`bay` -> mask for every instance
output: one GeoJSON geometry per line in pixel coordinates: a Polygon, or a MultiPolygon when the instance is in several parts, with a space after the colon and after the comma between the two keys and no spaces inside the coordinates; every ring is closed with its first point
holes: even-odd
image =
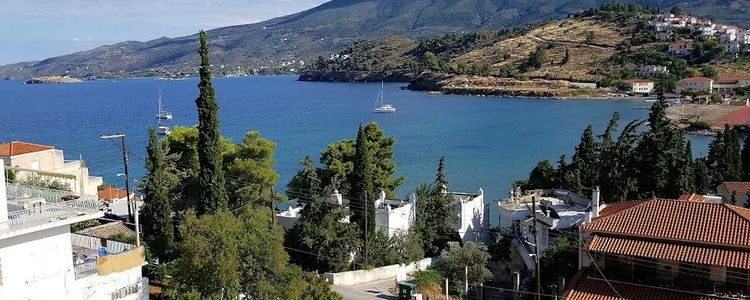
{"type": "MultiPolygon", "coordinates": [[[[647,118],[648,110],[636,110],[635,107],[647,105],[641,101],[621,100],[578,100],[512,99],[464,96],[438,96],[401,89],[404,84],[388,83],[384,86],[386,102],[394,104],[399,110],[392,114],[373,114],[372,108],[380,88],[379,82],[366,84],[298,82],[293,76],[215,78],[214,83],[219,103],[222,133],[237,143],[248,130],[259,130],[262,136],[277,143],[276,168],[281,177],[278,185],[281,190],[298,168],[297,162],[303,155],[311,155],[316,162],[322,148],[339,140],[355,138],[358,123],[377,121],[386,134],[396,138],[395,157],[398,175],[405,176],[407,181],[397,192],[403,197],[422,182],[432,182],[439,156],[447,156],[447,177],[453,191],[476,192],[481,186],[489,199],[505,197],[513,180],[525,178],[539,160],[548,159],[554,164],[562,153],[570,156],[584,128],[591,123],[600,134],[614,111],[620,112],[623,125],[632,120],[647,118]]],[[[106,182],[122,187],[122,163],[118,146],[111,141],[98,139],[99,134],[119,132],[127,134],[127,146],[132,155],[130,163],[132,177],[137,178],[144,175],[143,161],[149,126],[154,126],[159,89],[163,97],[163,104],[175,117],[164,125],[192,126],[198,122],[194,101],[198,93],[196,77],[175,81],[150,79],[106,80],[67,84],[24,85],[17,81],[0,81],[0,142],[18,140],[51,145],[64,150],[67,159],[84,158],[92,175],[103,176],[106,182]]],[[[711,138],[689,137],[694,147],[694,156],[704,156],[711,138]]]]}

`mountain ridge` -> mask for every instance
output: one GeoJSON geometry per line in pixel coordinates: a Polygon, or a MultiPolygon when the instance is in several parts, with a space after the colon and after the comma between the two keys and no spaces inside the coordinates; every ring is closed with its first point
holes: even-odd
{"type": "MultiPolygon", "coordinates": [[[[255,23],[216,28],[207,31],[212,52],[212,61],[217,67],[213,73],[220,75],[266,73],[276,69],[291,71],[301,68],[304,62],[321,55],[327,55],[359,40],[398,35],[419,39],[446,33],[459,33],[485,29],[501,29],[561,18],[602,3],[609,3],[611,0],[557,0],[547,1],[535,0],[519,1],[497,0],[333,0],[304,11],[255,23]]],[[[41,60],[0,66],[0,79],[22,79],[45,75],[68,75],[84,78],[104,78],[146,76],[182,76],[195,74],[197,70],[197,34],[173,38],[160,38],[145,42],[131,41],[101,46],[93,49],[41,60]]],[[[678,3],[690,11],[712,13],[719,11],[732,11],[731,15],[723,14],[718,17],[738,20],[745,25],[750,24],[750,4],[741,1],[697,0],[635,0],[634,3],[664,9],[678,3]]]]}

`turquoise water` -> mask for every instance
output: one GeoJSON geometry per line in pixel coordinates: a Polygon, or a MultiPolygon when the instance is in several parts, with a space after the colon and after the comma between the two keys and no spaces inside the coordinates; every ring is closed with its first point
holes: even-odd
{"type": "MultiPolygon", "coordinates": [[[[399,109],[395,114],[373,114],[372,109],[381,84],[317,83],[297,82],[295,77],[276,77],[216,78],[214,82],[220,106],[221,132],[238,142],[246,131],[255,130],[277,143],[276,168],[281,177],[279,186],[283,187],[295,171],[300,157],[311,154],[316,161],[322,148],[336,141],[355,137],[358,123],[377,121],[387,134],[396,137],[395,159],[398,173],[408,179],[398,192],[404,196],[421,182],[432,181],[439,156],[447,155],[447,174],[451,189],[459,191],[476,191],[482,186],[490,198],[505,196],[513,179],[526,177],[538,160],[547,159],[555,162],[561,153],[569,154],[578,142],[582,131],[590,122],[600,132],[614,111],[621,112],[622,126],[630,120],[646,118],[648,111],[632,109],[646,104],[640,101],[569,100],[565,101],[508,99],[459,96],[433,96],[401,89],[402,84],[386,84],[385,98],[399,109]]],[[[175,115],[169,125],[193,125],[198,122],[193,101],[197,95],[197,78],[178,81],[160,81],[152,79],[101,81],[54,85],[23,85],[16,81],[0,81],[0,141],[20,140],[51,145],[64,150],[68,159],[84,158],[92,175],[104,176],[105,181],[121,186],[122,165],[117,146],[109,141],[98,139],[99,134],[121,132],[127,134],[127,145],[133,156],[130,167],[133,177],[142,177],[148,126],[153,126],[159,88],[162,92],[164,106],[175,115]]],[[[691,136],[696,156],[705,154],[709,138],[691,136]]]]}

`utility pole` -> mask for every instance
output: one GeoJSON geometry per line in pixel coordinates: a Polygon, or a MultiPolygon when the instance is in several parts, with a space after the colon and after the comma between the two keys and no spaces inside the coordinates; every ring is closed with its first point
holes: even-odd
{"type": "Polygon", "coordinates": [[[365,233],[364,231],[365,242],[364,246],[365,266],[369,265],[368,262],[368,213],[368,209],[369,203],[367,200],[367,192],[365,189],[364,194],[365,218],[365,233]]]}
{"type": "Polygon", "coordinates": [[[275,188],[273,187],[271,187],[271,208],[272,224],[275,224],[276,220],[275,216],[275,188]]]}
{"type": "MultiPolygon", "coordinates": [[[[114,139],[119,138],[121,141],[121,150],[123,158],[125,178],[125,186],[127,203],[128,211],[128,220],[129,222],[133,220],[133,213],[130,206],[135,204],[131,202],[130,191],[128,167],[128,154],[126,149],[125,138],[125,134],[119,133],[114,134],[107,134],[98,136],[102,139],[114,139]]],[[[135,213],[135,220],[136,242],[136,247],[140,247],[139,217],[138,219],[137,207],[134,207],[135,213]]]]}
{"type": "Polygon", "coordinates": [[[534,296],[534,300],[539,300],[541,288],[540,283],[540,268],[539,261],[540,263],[539,256],[539,243],[537,226],[536,207],[536,197],[532,195],[532,207],[533,227],[534,241],[535,262],[536,292],[534,296]]]}
{"type": "Polygon", "coordinates": [[[467,296],[469,291],[468,276],[468,266],[465,266],[465,293],[467,296]]]}

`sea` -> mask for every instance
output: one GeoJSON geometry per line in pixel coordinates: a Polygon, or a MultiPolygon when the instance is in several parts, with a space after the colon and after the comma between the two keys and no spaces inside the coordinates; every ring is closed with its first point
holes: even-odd
{"type": "MultiPolygon", "coordinates": [[[[587,125],[592,124],[598,134],[602,132],[613,112],[621,113],[621,127],[631,120],[648,118],[648,110],[636,109],[651,104],[638,100],[583,100],[515,99],[493,97],[434,95],[404,89],[405,83],[385,83],[385,102],[396,105],[397,113],[377,114],[372,111],[380,89],[380,83],[334,83],[300,82],[293,76],[258,76],[233,78],[215,78],[213,82],[220,108],[219,115],[222,134],[238,143],[246,132],[256,130],[264,137],[276,143],[275,167],[281,177],[277,185],[281,191],[298,168],[300,158],[309,154],[317,163],[320,151],[328,145],[344,139],[355,139],[358,124],[376,121],[387,135],[396,138],[394,159],[397,165],[396,176],[405,176],[406,182],[396,191],[403,198],[421,183],[433,181],[439,157],[446,156],[446,174],[451,190],[465,192],[485,191],[486,199],[505,198],[514,180],[527,178],[530,170],[541,160],[550,160],[554,166],[561,154],[571,155],[587,125]]],[[[101,134],[122,133],[126,134],[126,147],[131,154],[129,166],[131,177],[137,179],[144,175],[144,161],[148,127],[156,125],[157,100],[161,92],[164,109],[172,112],[175,118],[163,123],[169,126],[194,126],[197,122],[196,102],[198,79],[164,80],[138,79],[86,81],[82,83],[25,85],[18,81],[0,81],[0,143],[15,140],[50,145],[63,150],[67,159],[84,159],[92,175],[101,176],[111,185],[123,187],[123,165],[118,142],[98,138],[101,134]]],[[[690,136],[696,156],[704,156],[711,138],[690,136]]]]}

